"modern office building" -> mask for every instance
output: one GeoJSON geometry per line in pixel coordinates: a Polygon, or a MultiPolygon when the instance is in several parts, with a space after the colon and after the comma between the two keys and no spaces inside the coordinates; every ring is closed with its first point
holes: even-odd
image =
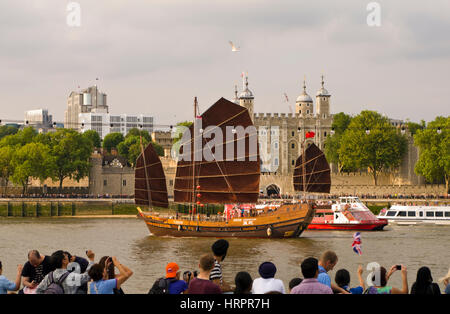
{"type": "Polygon", "coordinates": [[[79,121],[79,113],[104,112],[108,113],[109,109],[107,105],[107,95],[99,91],[98,87],[96,86],[89,87],[80,91],[72,91],[68,98],[67,105],[67,109],[65,112],[64,124],[66,128],[70,128],[75,129],[81,131],[81,125],[79,121]]]}
{"type": "Polygon", "coordinates": [[[50,130],[54,130],[52,115],[49,115],[47,109],[39,109],[35,110],[30,110],[25,112],[25,115],[23,127],[30,126],[34,127],[39,133],[46,133],[50,130]]]}
{"type": "Polygon", "coordinates": [[[80,113],[78,118],[80,125],[80,132],[84,132],[88,130],[95,130],[103,140],[107,134],[116,132],[121,133],[125,136],[127,135],[130,129],[135,128],[148,131],[150,135],[153,131],[153,117],[142,115],[126,115],[128,114],[114,115],[110,114],[101,109],[95,109],[89,113],[80,113]]]}

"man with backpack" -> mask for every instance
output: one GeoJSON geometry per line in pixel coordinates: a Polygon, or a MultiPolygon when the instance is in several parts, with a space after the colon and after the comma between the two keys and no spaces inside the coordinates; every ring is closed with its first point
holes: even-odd
{"type": "Polygon", "coordinates": [[[169,263],[166,267],[166,278],[159,278],[153,285],[148,294],[182,294],[187,292],[188,286],[184,280],[180,280],[180,276],[179,267],[176,263],[169,263]]]}
{"type": "Polygon", "coordinates": [[[88,272],[90,268],[94,263],[95,254],[91,251],[87,251],[86,254],[90,261],[86,271],[82,274],[75,272],[70,272],[66,269],[70,262],[68,256],[63,250],[54,252],[51,256],[51,261],[56,268],[53,272],[48,273],[36,289],[36,294],[77,294],[78,288],[87,283],[90,279],[88,272]]]}

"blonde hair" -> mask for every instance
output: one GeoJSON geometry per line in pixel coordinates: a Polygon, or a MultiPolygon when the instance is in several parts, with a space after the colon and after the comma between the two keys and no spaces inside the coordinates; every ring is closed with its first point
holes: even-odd
{"type": "Polygon", "coordinates": [[[448,281],[450,280],[450,268],[448,272],[444,277],[443,277],[439,279],[439,282],[448,281]]]}
{"type": "Polygon", "coordinates": [[[336,263],[338,259],[338,258],[335,252],[331,251],[327,251],[323,253],[320,259],[320,260],[322,263],[326,263],[328,261],[332,263],[336,263]]]}

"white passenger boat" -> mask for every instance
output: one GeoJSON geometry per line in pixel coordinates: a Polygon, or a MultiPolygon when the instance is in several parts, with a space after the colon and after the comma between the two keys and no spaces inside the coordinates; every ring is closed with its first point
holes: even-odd
{"type": "Polygon", "coordinates": [[[415,206],[405,205],[392,205],[390,209],[382,211],[378,217],[380,218],[387,219],[391,223],[396,223],[400,225],[429,224],[444,225],[450,225],[450,206],[447,205],[443,206],[415,206]]]}

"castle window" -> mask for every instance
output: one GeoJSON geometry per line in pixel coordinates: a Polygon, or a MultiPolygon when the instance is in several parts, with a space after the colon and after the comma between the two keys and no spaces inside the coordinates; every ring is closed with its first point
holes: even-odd
{"type": "Polygon", "coordinates": [[[275,142],[274,144],[274,148],[277,149],[278,149],[278,142],[275,142]]]}
{"type": "Polygon", "coordinates": [[[295,165],[295,160],[292,160],[292,165],[295,165]]]}
{"type": "Polygon", "coordinates": [[[123,180],[123,181],[122,185],[125,186],[126,186],[126,180],[123,180]]]}
{"type": "Polygon", "coordinates": [[[310,112],[310,110],[307,110],[307,114],[311,113],[310,112]]]}
{"type": "Polygon", "coordinates": [[[324,135],[325,138],[327,136],[327,132],[325,130],[324,135]]]}
{"type": "Polygon", "coordinates": [[[277,166],[278,166],[278,158],[275,158],[274,161],[274,165],[277,166]]]}
{"type": "Polygon", "coordinates": [[[300,109],[299,112],[300,115],[302,113],[300,109]]]}
{"type": "Polygon", "coordinates": [[[295,136],[295,132],[293,130],[292,132],[292,136],[295,136]]]}
{"type": "Polygon", "coordinates": [[[295,144],[293,142],[291,145],[292,149],[296,148],[295,147],[295,144]]]}
{"type": "Polygon", "coordinates": [[[103,185],[106,186],[107,186],[107,180],[104,180],[103,185]]]}

